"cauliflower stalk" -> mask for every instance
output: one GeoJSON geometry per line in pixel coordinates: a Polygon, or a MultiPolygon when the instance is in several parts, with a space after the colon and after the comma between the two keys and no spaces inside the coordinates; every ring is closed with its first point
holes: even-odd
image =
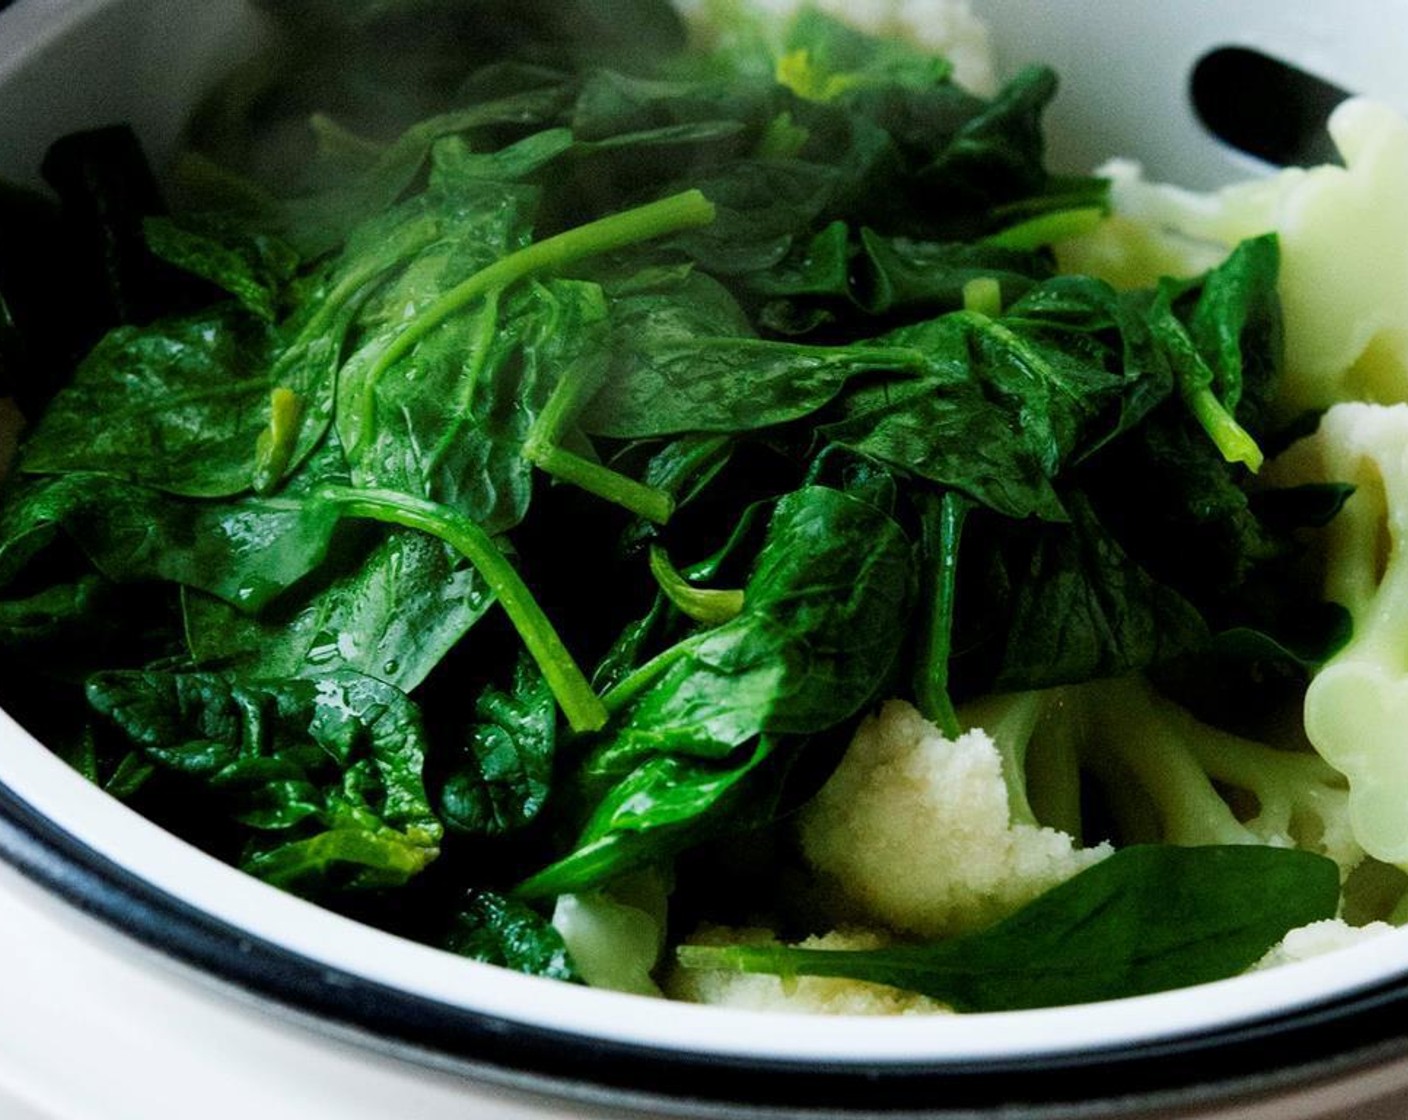
{"type": "Polygon", "coordinates": [[[1347,607],[1354,622],[1353,638],[1314,676],[1305,696],[1305,733],[1320,755],[1349,779],[1349,821],[1359,843],[1375,858],[1408,869],[1408,746],[1403,742],[1408,716],[1408,566],[1408,405],[1381,406],[1348,402],[1327,411],[1314,435],[1288,450],[1275,470],[1284,481],[1345,481],[1357,487],[1324,534],[1325,596],[1347,607]]]}
{"type": "Polygon", "coordinates": [[[1080,725],[1078,750],[1082,763],[1103,780],[1108,801],[1132,833],[1151,807],[1160,835],[1149,838],[1180,845],[1255,844],[1302,848],[1332,858],[1345,877],[1364,859],[1364,850],[1350,826],[1350,795],[1339,773],[1316,754],[1307,751],[1278,749],[1207,725],[1136,677],[1059,689],[1055,702],[1069,708],[1067,717],[1080,725]],[[1222,791],[1237,791],[1255,807],[1238,815],[1222,791]]]}

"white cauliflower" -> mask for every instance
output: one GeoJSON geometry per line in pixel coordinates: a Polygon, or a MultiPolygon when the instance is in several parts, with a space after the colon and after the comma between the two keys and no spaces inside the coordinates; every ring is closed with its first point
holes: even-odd
{"type": "Polygon", "coordinates": [[[1396,927],[1386,922],[1373,922],[1363,926],[1351,926],[1341,919],[1329,919],[1293,929],[1256,964],[1251,971],[1258,971],[1306,960],[1368,941],[1394,931],[1396,927]]]}
{"type": "Polygon", "coordinates": [[[862,724],[838,769],[800,817],[800,837],[807,858],[867,920],[924,937],[950,936],[988,926],[1111,853],[1108,844],[1082,851],[1067,833],[1014,820],[1000,750],[986,732],[973,729],[952,742],[908,703],[893,701],[862,724]]]}
{"type": "Polygon", "coordinates": [[[1137,164],[1117,160],[1099,171],[1112,180],[1113,219],[1095,232],[1058,248],[1062,270],[1096,274],[1119,286],[1138,287],[1155,282],[1160,274],[1196,275],[1216,263],[1241,239],[1273,231],[1279,234],[1283,257],[1279,289],[1284,309],[1287,371],[1278,405],[1289,415],[1347,400],[1408,401],[1408,209],[1401,204],[1408,191],[1408,120],[1386,105],[1356,98],[1339,106],[1328,127],[1346,165],[1292,169],[1205,195],[1145,181],[1137,164]]]}
{"type": "Polygon", "coordinates": [[[1131,677],[1068,687],[1061,692],[1067,720],[1085,728],[1078,750],[1083,765],[1103,779],[1107,803],[1119,819],[1153,819],[1163,842],[1188,846],[1215,844],[1259,844],[1306,849],[1333,859],[1345,878],[1362,862],[1365,852],[1351,826],[1352,800],[1341,774],[1313,751],[1276,748],[1203,723],[1179,705],[1158,694],[1143,678],[1131,677]],[[1224,794],[1235,790],[1250,796],[1255,813],[1235,812],[1224,794]]]}
{"type": "MultiPolygon", "coordinates": [[[[924,996],[883,985],[847,979],[820,977],[797,977],[786,980],[774,975],[745,973],[735,971],[676,967],[666,980],[666,993],[670,998],[737,1009],[835,1015],[899,1015],[947,1012],[947,1006],[924,996]]],[[[769,930],[703,926],[685,944],[711,946],[776,944],[775,934],[769,930]]],[[[797,944],[799,948],[837,950],[869,950],[885,946],[887,939],[874,931],[846,930],[809,938],[797,944]]]]}
{"type": "Polygon", "coordinates": [[[1305,732],[1318,753],[1349,780],[1349,822],[1359,843],[1374,858],[1408,869],[1408,646],[1403,637],[1408,631],[1408,403],[1391,406],[1351,403],[1334,406],[1324,415],[1316,433],[1288,450],[1273,467],[1277,483],[1347,481],[1357,488],[1324,533],[1325,596],[1349,609],[1354,625],[1353,638],[1313,677],[1304,701],[1305,732]]]}
{"type": "Polygon", "coordinates": [[[562,938],[569,955],[583,979],[592,987],[659,997],[661,993],[652,976],[664,948],[668,896],[671,886],[667,876],[655,868],[619,878],[609,889],[587,894],[558,896],[551,923],[562,938]]]}

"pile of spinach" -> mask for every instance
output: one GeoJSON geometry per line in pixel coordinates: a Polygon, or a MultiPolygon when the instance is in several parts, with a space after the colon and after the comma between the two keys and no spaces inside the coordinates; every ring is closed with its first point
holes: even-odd
{"type": "Polygon", "coordinates": [[[988,101],[950,83],[944,61],[807,11],[780,41],[747,30],[693,53],[666,3],[266,2],[297,48],[234,78],[199,115],[173,184],[183,208],[168,214],[128,132],[115,128],[64,139],[45,166],[55,197],[0,191],[0,375],[32,419],[0,512],[0,645],[6,706],[94,781],[223,859],[383,927],[527,971],[576,978],[543,905],[687,855],[696,881],[731,837],[764,838],[824,777],[857,719],[882,696],[907,695],[950,731],[957,700],[1189,663],[1234,630],[1259,659],[1307,639],[1287,574],[1296,525],[1321,515],[1325,495],[1250,496],[1279,363],[1275,240],[1252,240],[1205,278],[1135,293],[1056,273],[1048,242],[1100,212],[1105,185],[1047,173],[1039,122],[1056,80],[1032,68],[988,101]]]}

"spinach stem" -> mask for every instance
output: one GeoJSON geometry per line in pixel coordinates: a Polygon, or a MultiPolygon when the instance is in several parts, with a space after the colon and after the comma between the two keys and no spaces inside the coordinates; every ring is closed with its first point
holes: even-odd
{"type": "Polygon", "coordinates": [[[601,700],[607,712],[612,715],[617,714],[648,689],[677,662],[692,654],[700,639],[709,635],[708,630],[669,647],[629,674],[602,696],[601,700]]]}
{"type": "Polygon", "coordinates": [[[604,349],[572,364],[566,371],[530,430],[522,448],[523,457],[550,475],[622,507],[656,524],[665,524],[673,514],[675,502],[670,494],[564,449],[559,445],[568,427],[599,388],[606,372],[606,358],[604,349]]]}
{"type": "Polygon", "coordinates": [[[272,490],[288,469],[296,444],[298,432],[304,413],[302,398],[291,389],[281,386],[274,389],[271,394],[269,424],[256,440],[256,457],[253,486],[256,493],[264,494],[272,490]]]}
{"type": "Polygon", "coordinates": [[[922,552],[925,569],[927,614],[916,670],[915,690],[920,710],[925,717],[935,723],[948,739],[956,740],[963,731],[949,692],[949,661],[952,651],[952,632],[956,599],[956,583],[959,543],[969,504],[967,499],[952,491],[946,491],[941,499],[928,498],[922,528],[922,552]]]}
{"type": "Polygon", "coordinates": [[[485,579],[522,638],[526,648],[537,663],[574,732],[595,731],[605,724],[608,712],[522,579],[485,530],[467,517],[440,504],[395,491],[326,485],[318,491],[320,497],[341,507],[347,516],[369,519],[419,530],[441,539],[465,556],[485,579]]]}
{"type": "Polygon", "coordinates": [[[1263,465],[1264,455],[1255,440],[1217,398],[1211,387],[1204,386],[1184,393],[1185,402],[1200,425],[1212,440],[1228,463],[1244,463],[1254,474],[1263,465]]]}
{"type": "Polygon", "coordinates": [[[1087,234],[1099,227],[1108,214],[1104,208],[1091,206],[1049,212],[1018,223],[984,239],[983,244],[991,247],[1019,251],[1033,251],[1059,241],[1087,234]]]}
{"type": "Polygon", "coordinates": [[[668,493],[641,483],[619,472],[553,445],[529,447],[525,445],[523,453],[528,460],[550,475],[622,507],[656,524],[662,525],[668,522],[674,511],[674,500],[668,493]]]}
{"type": "Polygon", "coordinates": [[[964,310],[990,318],[999,318],[1002,314],[1002,293],[1000,283],[995,277],[978,277],[966,283],[962,289],[964,310]]]}
{"type": "Polygon", "coordinates": [[[673,565],[664,549],[653,545],[649,551],[649,566],[659,588],[674,605],[687,616],[695,621],[708,626],[717,626],[729,622],[744,609],[745,592],[741,589],[718,589],[700,588],[689,582],[673,565]]]}
{"type": "Polygon", "coordinates": [[[507,287],[534,274],[556,270],[581,260],[712,222],[716,213],[714,205],[696,188],[582,225],[529,245],[485,267],[451,289],[413,319],[399,336],[388,346],[368,372],[362,394],[359,439],[373,428],[376,390],[381,379],[394,364],[406,357],[423,338],[467,305],[495,290],[507,287]]]}
{"type": "Polygon", "coordinates": [[[289,415],[290,403],[280,401],[278,394],[282,392],[296,393],[281,384],[290,379],[305,395],[314,387],[304,383],[307,375],[298,368],[307,356],[307,347],[328,333],[339,315],[355,310],[357,301],[370,292],[372,283],[397,264],[432,244],[439,235],[439,224],[427,218],[415,222],[394,234],[384,251],[348,272],[317,305],[316,309],[273,364],[269,378],[282,387],[275,390],[270,426],[258,439],[252,485],[256,493],[267,494],[274,490],[294,463],[305,420],[311,410],[304,408],[300,396],[297,415],[289,415]]]}

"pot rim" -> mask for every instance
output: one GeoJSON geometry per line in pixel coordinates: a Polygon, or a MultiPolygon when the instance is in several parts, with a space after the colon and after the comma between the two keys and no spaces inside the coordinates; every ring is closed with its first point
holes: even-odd
{"type": "Polygon", "coordinates": [[[1150,1106],[1172,1094],[1180,1103],[1279,1088],[1408,1054],[1408,930],[1323,957],[1201,987],[1106,1003],[1036,1011],[865,1019],[752,1012],[681,1004],[578,987],[481,964],[362,925],[258,881],[176,838],[93,786],[0,712],[0,856],[50,891],[129,937],[256,996],[435,1063],[469,1066],[480,1076],[520,1079],[569,1091],[620,1091],[707,1108],[737,1104],[837,1111],[942,1107],[946,1110],[1021,1103],[1029,1116],[1055,1117],[1094,1099],[1138,1100],[1150,1106]]]}

